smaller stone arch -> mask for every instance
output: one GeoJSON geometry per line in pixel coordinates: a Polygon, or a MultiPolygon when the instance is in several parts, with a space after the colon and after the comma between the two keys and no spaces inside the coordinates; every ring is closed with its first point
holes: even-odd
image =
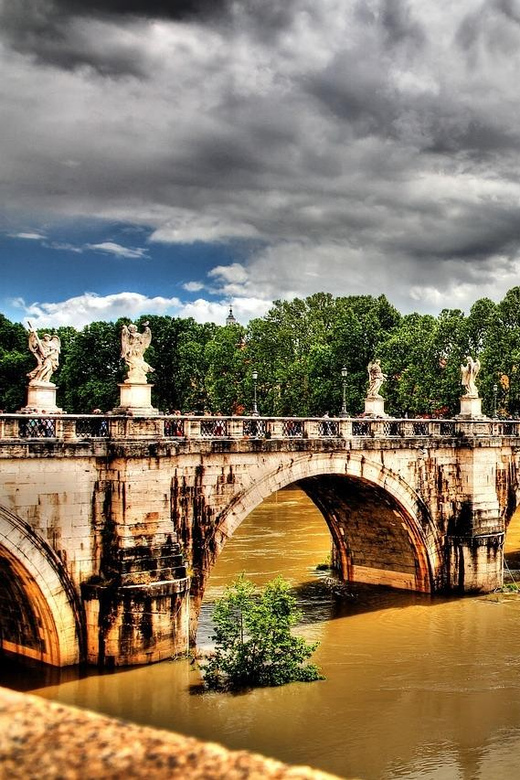
{"type": "Polygon", "coordinates": [[[57,554],[32,528],[29,524],[4,507],[0,507],[0,646],[3,650],[59,667],[74,665],[84,660],[84,629],[81,606],[73,585],[57,554]]]}
{"type": "Polygon", "coordinates": [[[420,590],[429,591],[434,590],[442,560],[442,541],[438,528],[432,520],[426,507],[414,489],[401,477],[378,462],[371,461],[363,453],[314,453],[288,459],[286,463],[279,463],[278,467],[260,477],[253,472],[249,475],[250,484],[245,484],[244,489],[222,514],[216,529],[211,564],[215,560],[225,544],[245,518],[266,498],[289,484],[303,482],[311,478],[328,475],[346,476],[351,479],[357,479],[366,484],[371,484],[388,494],[400,509],[406,521],[409,540],[416,550],[421,567],[420,590]]]}

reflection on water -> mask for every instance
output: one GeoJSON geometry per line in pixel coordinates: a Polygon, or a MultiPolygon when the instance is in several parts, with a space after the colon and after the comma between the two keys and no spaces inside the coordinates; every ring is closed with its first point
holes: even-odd
{"type": "MultiPolygon", "coordinates": [[[[323,586],[313,568],[328,557],[330,540],[324,521],[304,495],[293,489],[283,491],[253,513],[231,540],[215,568],[202,610],[198,642],[207,644],[210,632],[211,603],[241,570],[261,585],[280,572],[293,582],[306,617],[299,632],[322,643],[314,657],[328,679],[319,682],[256,690],[238,695],[192,692],[200,679],[197,669],[187,661],[170,662],[106,674],[69,679],[71,671],[61,672],[61,684],[26,673],[19,685],[40,695],[143,723],[221,742],[232,748],[247,748],[293,763],[309,764],[345,777],[443,780],[517,777],[520,751],[520,598],[499,596],[449,599],[363,587],[355,589],[355,597],[339,603],[323,586]]],[[[19,687],[10,667],[8,684],[19,687]]],[[[512,525],[509,544],[520,536],[512,525]]]]}

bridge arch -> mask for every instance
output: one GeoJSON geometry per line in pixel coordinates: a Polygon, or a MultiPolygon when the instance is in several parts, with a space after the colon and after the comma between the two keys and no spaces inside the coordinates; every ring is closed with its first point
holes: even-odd
{"type": "MultiPolygon", "coordinates": [[[[332,536],[337,557],[335,562],[345,580],[373,582],[425,592],[432,592],[441,586],[442,540],[426,506],[414,489],[396,473],[360,453],[309,453],[295,457],[259,478],[252,470],[250,482],[221,515],[215,534],[210,565],[215,561],[227,541],[247,516],[265,499],[277,491],[291,484],[296,484],[306,492],[323,514],[332,536]],[[353,518],[349,505],[356,494],[360,495],[358,507],[370,500],[380,516],[384,504],[385,524],[383,536],[397,548],[386,577],[384,571],[356,564],[350,538],[359,519],[353,518]],[[408,573],[400,575],[396,569],[399,553],[406,557],[408,573]]],[[[373,544],[378,545],[377,533],[380,528],[372,525],[373,544]]]]}
{"type": "Polygon", "coordinates": [[[0,649],[56,666],[66,666],[80,663],[84,658],[84,630],[81,607],[73,585],[57,554],[29,524],[4,507],[0,506],[0,649]]]}

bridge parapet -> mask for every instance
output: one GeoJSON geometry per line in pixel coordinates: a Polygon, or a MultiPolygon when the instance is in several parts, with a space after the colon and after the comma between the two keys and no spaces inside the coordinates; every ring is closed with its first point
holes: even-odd
{"type": "Polygon", "coordinates": [[[409,419],[405,418],[309,418],[283,417],[165,416],[141,417],[106,415],[54,415],[0,414],[0,439],[6,441],[34,439],[54,439],[66,442],[89,439],[190,439],[200,440],[223,439],[332,439],[371,438],[520,436],[520,420],[409,419]]]}

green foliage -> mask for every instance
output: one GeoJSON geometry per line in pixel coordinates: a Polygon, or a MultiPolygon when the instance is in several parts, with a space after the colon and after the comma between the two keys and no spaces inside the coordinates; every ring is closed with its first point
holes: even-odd
{"type": "Polygon", "coordinates": [[[357,296],[334,298],[330,293],[318,293],[303,300],[297,298],[291,301],[276,301],[265,317],[251,322],[247,331],[247,343],[252,364],[259,372],[259,402],[261,414],[277,415],[321,416],[327,410],[332,416],[341,409],[342,393],[341,369],[344,365],[348,370],[346,393],[347,408],[353,411],[360,408],[367,389],[367,364],[376,356],[380,344],[399,324],[401,318],[396,309],[389,304],[385,297],[357,296]]]}
{"type": "Polygon", "coordinates": [[[513,593],[520,593],[520,588],[516,582],[509,583],[505,583],[498,589],[494,592],[513,593]]]}
{"type": "Polygon", "coordinates": [[[15,411],[25,405],[26,397],[27,372],[34,368],[34,359],[27,347],[27,332],[20,323],[11,323],[4,315],[0,314],[0,407],[5,411],[15,411]]]}
{"type": "Polygon", "coordinates": [[[256,594],[254,585],[242,575],[228,587],[223,597],[217,602],[213,613],[215,650],[203,668],[204,681],[210,689],[241,689],[249,687],[277,686],[296,681],[310,681],[322,679],[317,666],[306,662],[316,648],[318,643],[309,643],[301,637],[292,636],[291,629],[300,619],[301,615],[296,608],[296,601],[289,591],[289,585],[281,576],[268,583],[260,594],[256,594]]]}
{"type": "MultiPolygon", "coordinates": [[[[253,400],[252,370],[258,371],[257,400],[261,416],[309,416],[336,415],[342,406],[342,367],[346,367],[346,407],[351,415],[361,414],[368,385],[367,366],[371,360],[378,358],[387,377],[382,393],[386,401],[385,411],[394,416],[452,416],[459,411],[462,390],[460,368],[467,354],[482,361],[478,384],[484,414],[494,413],[495,390],[498,416],[520,416],[520,287],[514,287],[497,304],[486,298],[476,301],[467,317],[459,309],[444,309],[437,317],[415,313],[403,316],[382,296],[335,297],[328,293],[317,293],[306,298],[275,302],[265,317],[252,320],[246,330],[239,325],[222,327],[168,316],[144,316],[136,323],[140,329],[148,319],[154,337],[146,358],[156,371],[148,377],[153,386],[152,403],[162,411],[209,411],[231,414],[240,410],[250,413],[253,400]]],[[[78,331],[70,327],[57,329],[61,342],[60,366],[51,379],[58,386],[57,404],[70,413],[90,413],[94,407],[107,411],[119,406],[119,384],[125,377],[125,367],[121,357],[121,328],[126,319],[115,323],[95,322],[78,331]]],[[[0,408],[13,412],[26,404],[27,373],[34,367],[34,358],[28,349],[26,328],[0,315],[0,408]]]]}
{"type": "Polygon", "coordinates": [[[118,384],[123,378],[123,368],[120,358],[120,335],[122,322],[117,323],[95,322],[84,327],[82,331],[67,335],[66,343],[62,345],[59,373],[51,379],[60,387],[61,404],[68,413],[90,413],[95,407],[106,411],[115,407],[119,397],[118,384]]]}
{"type": "Polygon", "coordinates": [[[204,359],[207,366],[207,371],[205,379],[208,409],[225,414],[233,414],[239,406],[245,404],[250,408],[251,391],[250,382],[251,369],[249,355],[245,341],[245,329],[238,325],[217,328],[212,339],[206,342],[204,353],[204,359]]]}

